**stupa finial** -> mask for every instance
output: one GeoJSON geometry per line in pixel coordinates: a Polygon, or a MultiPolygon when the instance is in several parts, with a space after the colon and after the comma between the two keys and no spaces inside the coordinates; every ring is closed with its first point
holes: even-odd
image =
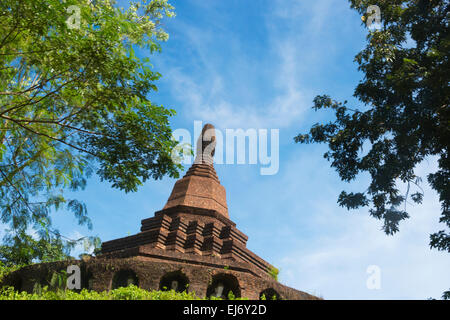
{"type": "Polygon", "coordinates": [[[209,124],[205,124],[197,141],[196,156],[195,160],[193,164],[186,173],[184,177],[176,182],[171,194],[163,209],[169,209],[180,205],[192,208],[199,209],[213,210],[229,219],[226,198],[226,189],[221,185],[214,168],[213,163],[213,157],[215,152],[216,140],[214,125],[209,124]]]}
{"type": "Polygon", "coordinates": [[[215,131],[215,127],[211,124],[207,123],[209,124],[205,124],[199,137],[197,141],[196,156],[194,164],[204,164],[213,165],[213,159],[215,152],[216,140],[215,131]]]}

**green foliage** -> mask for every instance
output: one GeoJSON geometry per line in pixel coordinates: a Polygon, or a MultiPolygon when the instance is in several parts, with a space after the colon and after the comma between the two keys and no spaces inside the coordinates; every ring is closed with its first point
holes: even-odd
{"type": "Polygon", "coordinates": [[[24,230],[19,230],[12,234],[7,234],[3,239],[6,244],[0,246],[0,261],[3,261],[6,266],[22,266],[31,264],[35,260],[42,262],[48,262],[72,259],[70,255],[70,251],[78,242],[82,241],[86,250],[93,248],[98,249],[101,245],[101,240],[97,237],[85,237],[75,240],[67,239],[63,240],[61,235],[57,232],[51,235],[46,225],[41,225],[40,235],[40,239],[36,240],[31,236],[27,234],[24,230]]]}
{"type": "Polygon", "coordinates": [[[442,296],[442,299],[445,300],[450,300],[450,290],[446,291],[445,291],[442,296]]]}
{"type": "Polygon", "coordinates": [[[47,262],[67,259],[69,256],[69,252],[73,245],[74,244],[64,244],[60,238],[50,237],[43,237],[37,241],[31,236],[27,234],[21,229],[14,234],[7,234],[4,239],[5,244],[0,246],[0,260],[3,260],[5,264],[12,266],[15,265],[27,265],[32,263],[34,258],[43,262],[47,262]]]}
{"type": "MultiPolygon", "coordinates": [[[[0,260],[16,264],[29,263],[35,260],[48,261],[67,257],[74,241],[65,238],[52,228],[49,212],[65,207],[75,215],[79,224],[92,228],[86,206],[79,200],[65,198],[63,190],[79,190],[85,187],[87,178],[94,173],[114,187],[128,192],[134,191],[148,179],[159,179],[166,175],[177,177],[180,166],[174,164],[170,156],[175,143],[171,138],[169,119],[175,112],[149,101],[149,94],[157,89],[154,83],[161,75],[152,69],[149,59],[136,57],[135,50],[144,48],[149,54],[160,50],[160,42],[167,39],[168,35],[161,27],[163,18],[173,16],[172,6],[165,0],[144,0],[135,2],[126,10],[120,9],[108,0],[87,1],[83,0],[1,0],[0,8],[0,222],[10,226],[0,251],[0,260]],[[79,25],[74,26],[76,13],[80,13],[79,25]],[[31,229],[37,232],[37,239],[29,236],[31,229]],[[80,10],[67,11],[71,5],[80,10]]],[[[99,243],[98,238],[78,239],[99,243]]]]}
{"type": "MultiPolygon", "coordinates": [[[[407,212],[399,207],[410,198],[417,203],[422,203],[423,192],[420,186],[421,179],[414,174],[415,166],[429,156],[439,156],[439,167],[437,171],[428,175],[428,181],[439,194],[442,207],[441,222],[450,227],[450,159],[449,155],[450,125],[449,92],[447,87],[449,82],[449,72],[450,32],[447,21],[448,2],[436,0],[394,1],[378,3],[382,13],[382,30],[368,32],[367,47],[354,58],[365,77],[355,89],[355,95],[362,103],[367,111],[351,109],[345,103],[334,101],[328,95],[316,96],[313,109],[331,109],[335,111],[336,121],[313,126],[308,134],[299,134],[294,141],[301,143],[327,143],[330,150],[324,156],[338,172],[342,180],[350,182],[361,172],[369,172],[373,180],[366,191],[355,193],[342,192],[338,200],[340,205],[350,209],[371,205],[370,215],[384,221],[384,230],[388,235],[397,232],[399,222],[409,217],[407,212]],[[407,184],[408,191],[402,196],[397,185],[399,181],[407,184]],[[412,185],[419,187],[418,192],[408,194],[412,185]],[[364,154],[362,149],[365,142],[370,150],[364,154]]],[[[448,232],[442,231],[431,236],[431,246],[440,250],[450,251],[448,232]]],[[[351,0],[351,7],[364,14],[369,1],[351,0]]]]}
{"type": "Polygon", "coordinates": [[[271,267],[268,271],[268,273],[274,280],[278,281],[279,269],[275,268],[276,267],[271,267]]]}
{"type": "Polygon", "coordinates": [[[50,284],[50,288],[53,289],[65,289],[67,281],[67,272],[64,270],[60,271],[62,272],[53,272],[51,277],[50,284]]]}
{"type": "MultiPolygon", "coordinates": [[[[267,298],[265,294],[262,294],[260,298],[260,300],[267,300],[267,298]]],[[[277,296],[275,294],[269,299],[272,300],[277,300],[277,296]]]]}
{"type": "Polygon", "coordinates": [[[236,297],[232,291],[230,290],[226,296],[218,297],[217,297],[213,295],[207,298],[204,298],[204,300],[248,300],[248,298],[244,297],[236,297]]]}
{"type": "Polygon", "coordinates": [[[398,231],[400,221],[409,218],[405,205],[409,199],[420,204],[423,199],[423,191],[420,185],[421,177],[416,176],[415,169],[418,164],[430,157],[438,158],[438,168],[426,178],[433,189],[437,191],[442,208],[440,221],[446,228],[430,236],[430,247],[450,252],[450,152],[450,116],[448,84],[450,80],[450,33],[448,21],[449,3],[445,0],[408,0],[386,1],[350,0],[351,7],[367,18],[367,7],[372,4],[378,5],[381,11],[381,29],[368,31],[366,48],[356,55],[355,60],[365,77],[356,87],[354,95],[361,103],[361,109],[347,107],[349,103],[336,101],[325,95],[316,96],[313,109],[330,109],[334,111],[336,119],[326,124],[315,124],[307,134],[299,134],[294,140],[300,143],[327,143],[330,150],[323,155],[337,171],[343,181],[349,182],[355,179],[359,173],[368,172],[371,177],[371,183],[365,191],[354,193],[341,192],[338,201],[339,205],[351,209],[368,206],[370,215],[384,222],[383,228],[386,234],[392,235],[398,231]],[[399,189],[399,183],[406,185],[407,190],[403,195],[399,189]],[[417,192],[410,194],[410,187],[417,188],[417,192]]]}
{"type": "MultiPolygon", "coordinates": [[[[194,293],[181,292],[176,292],[172,290],[168,291],[148,291],[133,285],[127,287],[123,287],[109,291],[97,292],[84,289],[79,292],[79,293],[68,290],[63,290],[59,289],[55,290],[50,290],[46,287],[37,292],[31,294],[24,292],[17,292],[11,287],[5,287],[0,290],[0,300],[206,300],[206,298],[200,298],[194,293]]],[[[243,300],[240,298],[235,298],[232,293],[228,295],[230,300],[243,300]]],[[[222,300],[219,298],[213,298],[213,300],[222,300]]]]}
{"type": "Polygon", "coordinates": [[[0,283],[4,277],[8,274],[19,269],[25,265],[7,265],[0,261],[0,283]]]}

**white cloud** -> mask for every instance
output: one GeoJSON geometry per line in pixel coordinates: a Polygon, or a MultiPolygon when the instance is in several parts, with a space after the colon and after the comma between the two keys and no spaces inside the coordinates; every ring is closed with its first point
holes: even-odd
{"type": "MultiPolygon", "coordinates": [[[[84,243],[83,241],[79,241],[72,250],[70,254],[72,256],[76,258],[78,258],[80,254],[84,253],[88,253],[90,254],[93,252],[94,248],[91,248],[87,251],[85,250],[84,243]]],[[[66,237],[73,240],[76,240],[84,238],[85,236],[78,231],[76,230],[74,230],[66,237]]]]}
{"type": "MultiPolygon", "coordinates": [[[[198,83],[191,78],[177,70],[172,70],[166,77],[170,77],[174,92],[183,102],[185,110],[189,110],[186,115],[191,118],[213,123],[224,128],[282,128],[290,125],[297,120],[302,113],[309,106],[308,102],[312,99],[306,99],[304,94],[298,88],[293,80],[291,75],[287,74],[285,76],[279,75],[280,82],[276,85],[283,87],[282,92],[265,105],[238,105],[228,100],[225,96],[225,91],[220,86],[224,79],[217,75],[213,75],[208,79],[208,83],[198,83]]],[[[289,57],[283,57],[284,66],[280,70],[288,70],[293,68],[286,65],[291,62],[286,60],[289,57]]]]}
{"type": "MultiPolygon", "coordinates": [[[[406,206],[411,218],[400,223],[400,231],[393,236],[386,236],[381,229],[382,222],[369,216],[367,208],[349,211],[339,207],[336,201],[341,190],[354,191],[365,190],[368,181],[364,176],[350,184],[343,183],[321,155],[326,147],[313,145],[293,148],[289,153],[282,153],[279,175],[271,177],[258,178],[249,171],[250,177],[235,177],[222,179],[227,189],[227,198],[231,217],[239,229],[249,236],[248,248],[280,269],[280,281],[291,287],[330,299],[415,299],[440,298],[442,293],[450,288],[450,260],[447,252],[440,252],[429,247],[429,235],[441,229],[443,225],[438,223],[441,212],[437,194],[424,182],[422,186],[425,192],[424,204],[406,206]],[[381,268],[381,290],[369,290],[366,285],[369,275],[366,271],[371,264],[381,268]],[[252,186],[242,192],[236,185],[252,186]],[[228,182],[233,180],[233,186],[228,182]]],[[[436,169],[436,159],[423,162],[417,169],[417,174],[423,177],[436,169]]],[[[239,169],[226,169],[232,174],[239,169]]]]}
{"type": "MultiPolygon", "coordinates": [[[[336,197],[342,186],[334,183],[325,169],[323,173],[315,172],[317,182],[309,185],[312,192],[320,185],[320,194],[314,197],[314,202],[298,204],[290,210],[293,214],[288,217],[294,227],[300,223],[312,231],[311,236],[299,234],[292,236],[283,257],[279,258],[278,265],[281,269],[281,281],[301,290],[321,295],[326,299],[425,299],[430,297],[439,298],[444,290],[448,290],[450,283],[449,269],[450,261],[448,253],[429,249],[429,235],[443,227],[438,222],[440,214],[440,206],[437,194],[424,184],[425,196],[423,205],[407,206],[411,218],[400,224],[400,232],[392,236],[385,235],[381,230],[381,222],[369,217],[367,209],[348,211],[337,206],[336,197]],[[365,286],[369,275],[366,271],[369,265],[378,265],[381,270],[381,290],[370,290],[365,286]],[[306,213],[296,217],[295,212],[299,212],[296,207],[306,208],[306,213]]],[[[290,185],[303,181],[294,170],[288,170],[291,174],[283,177],[282,181],[287,189],[296,188],[290,185]]],[[[294,163],[290,165],[308,171],[310,159],[294,163]]],[[[421,175],[435,168],[434,164],[429,165],[422,163],[417,170],[421,175]]]]}
{"type": "MultiPolygon", "coordinates": [[[[317,65],[318,55],[302,48],[307,41],[299,42],[298,30],[294,28],[281,34],[279,29],[272,26],[277,23],[271,20],[273,16],[267,16],[267,47],[261,51],[258,58],[247,53],[248,47],[233,34],[226,31],[226,26],[217,27],[223,32],[219,35],[210,30],[204,30],[180,21],[176,30],[177,36],[188,43],[189,71],[177,61],[165,62],[167,67],[162,80],[166,82],[179,102],[186,117],[192,120],[203,120],[225,128],[284,128],[300,121],[306,110],[310,109],[313,93],[306,87],[302,85],[302,81],[307,83],[308,72],[313,72],[317,65]],[[227,42],[226,53],[216,51],[218,43],[227,42]],[[225,62],[227,68],[221,68],[225,62]]],[[[312,19],[313,29],[318,27],[316,18],[321,17],[320,10],[316,10],[312,19]]],[[[310,41],[315,36],[306,30],[305,35],[310,41]]]]}
{"type": "MultiPolygon", "coordinates": [[[[240,171],[239,177],[229,179],[237,190],[226,189],[231,216],[241,230],[250,235],[250,249],[262,243],[260,250],[253,250],[281,269],[281,281],[300,290],[322,295],[327,299],[386,299],[439,297],[450,285],[448,271],[450,263],[448,254],[429,249],[429,234],[439,230],[438,218],[440,214],[439,203],[435,192],[427,188],[423,204],[409,208],[411,218],[401,224],[399,233],[391,237],[382,233],[380,222],[368,216],[367,210],[349,211],[338,207],[336,200],[340,191],[345,188],[329,165],[321,157],[319,148],[306,149],[298,147],[298,151],[282,150],[280,173],[276,176],[260,178],[255,182],[247,177],[252,171],[240,171]],[[378,265],[381,269],[381,290],[368,290],[366,286],[368,276],[366,272],[368,265],[378,265]],[[250,186],[243,194],[242,186],[250,186]],[[253,222],[257,213],[258,223],[253,222]]],[[[349,14],[348,3],[336,0],[286,2],[277,0],[268,11],[277,13],[267,17],[267,49],[256,59],[246,54],[244,45],[223,27],[220,34],[184,24],[177,30],[178,37],[188,38],[189,67],[172,60],[163,78],[179,101],[184,116],[191,120],[201,120],[211,122],[219,128],[281,128],[288,132],[295,123],[297,127],[310,107],[313,96],[327,90],[321,82],[315,87],[309,83],[313,80],[326,82],[329,73],[340,74],[328,69],[340,64],[343,52],[349,64],[353,58],[344,49],[348,35],[362,37],[354,23],[360,23],[358,16],[349,14]],[[212,47],[221,41],[227,42],[226,54],[221,55],[212,47]],[[219,68],[224,62],[228,68],[219,68]]],[[[359,51],[359,42],[353,41],[352,45],[359,51]]],[[[342,83],[351,87],[351,81],[347,79],[342,83]]],[[[218,24],[211,15],[211,23],[218,24]]],[[[343,76],[347,75],[347,70],[343,70],[343,76]]]]}
{"type": "Polygon", "coordinates": [[[175,32],[177,39],[181,39],[186,53],[182,58],[189,61],[189,67],[183,66],[183,62],[174,60],[165,62],[167,68],[163,79],[172,90],[172,95],[177,97],[184,114],[190,120],[203,120],[227,128],[286,128],[294,124],[299,125],[312,105],[313,97],[320,92],[309,84],[311,78],[319,79],[328,75],[328,66],[334,64],[335,54],[341,42],[336,36],[340,30],[348,28],[353,23],[343,18],[349,14],[348,4],[335,0],[323,0],[315,2],[277,1],[270,4],[265,15],[265,25],[260,27],[267,31],[265,42],[267,46],[261,48],[256,57],[248,52],[250,48],[246,40],[227,30],[227,19],[222,19],[223,12],[209,8],[208,12],[210,29],[203,29],[182,20],[177,21],[175,32]]]}

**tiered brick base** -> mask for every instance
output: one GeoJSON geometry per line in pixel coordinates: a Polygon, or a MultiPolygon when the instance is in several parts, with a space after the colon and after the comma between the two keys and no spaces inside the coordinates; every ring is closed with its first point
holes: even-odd
{"type": "Polygon", "coordinates": [[[318,299],[308,294],[285,286],[272,279],[268,272],[274,267],[245,247],[248,237],[236,228],[236,224],[229,219],[225,188],[221,185],[213,166],[211,157],[205,157],[204,152],[211,142],[204,141],[215,141],[214,135],[202,142],[203,134],[208,130],[214,130],[214,126],[207,124],[203,129],[199,142],[201,147],[197,155],[195,164],[189,169],[184,177],[176,182],[171,194],[163,210],[156,212],[154,217],[142,220],[140,233],[103,243],[101,255],[88,261],[70,261],[29,266],[10,274],[2,283],[13,285],[19,290],[31,291],[36,281],[45,286],[54,271],[61,271],[71,264],[78,264],[82,267],[84,287],[100,291],[107,290],[132,282],[145,289],[161,289],[170,284],[176,288],[181,284],[201,296],[208,296],[214,293],[218,295],[223,291],[233,291],[235,295],[257,300],[263,293],[283,299],[318,299]]]}
{"type": "Polygon", "coordinates": [[[183,260],[190,261],[201,261],[203,257],[217,257],[222,267],[234,262],[239,263],[253,274],[262,278],[268,278],[268,273],[272,266],[246,248],[247,236],[236,228],[235,223],[213,210],[207,210],[184,206],[176,206],[156,212],[153,218],[142,220],[141,232],[135,235],[106,242],[102,246],[102,253],[109,256],[114,256],[121,250],[138,247],[140,251],[150,253],[155,252],[178,252],[183,253],[183,260]]]}
{"type": "Polygon", "coordinates": [[[184,276],[189,284],[188,291],[193,291],[198,295],[204,297],[210,293],[215,279],[222,278],[232,279],[236,284],[235,295],[258,300],[263,292],[275,292],[280,299],[318,299],[315,296],[287,287],[272,279],[268,272],[272,266],[246,248],[247,236],[237,229],[234,223],[216,211],[182,206],[176,206],[156,212],[154,217],[142,220],[141,232],[135,235],[106,242],[102,246],[102,255],[85,261],[68,261],[33,265],[20,269],[5,278],[2,284],[15,286],[17,290],[32,291],[36,282],[43,286],[48,284],[54,271],[60,272],[66,269],[68,265],[75,264],[81,266],[83,287],[99,291],[114,289],[114,276],[123,271],[131,271],[136,276],[139,287],[149,290],[157,290],[162,288],[161,284],[164,277],[175,272],[184,276]]]}
{"type": "Polygon", "coordinates": [[[137,276],[139,287],[148,290],[159,290],[161,280],[165,275],[175,272],[180,272],[186,276],[189,283],[188,292],[195,292],[198,296],[205,297],[214,279],[219,276],[227,276],[236,279],[238,284],[236,295],[254,300],[260,299],[260,294],[269,289],[276,292],[280,299],[293,300],[315,300],[319,298],[303,292],[287,287],[272,279],[263,279],[241,269],[236,265],[232,265],[225,269],[219,265],[214,258],[210,257],[196,263],[184,261],[183,255],[175,252],[171,255],[159,256],[155,253],[147,255],[142,252],[134,257],[98,258],[92,258],[88,261],[82,261],[78,260],[36,264],[23,268],[8,275],[0,285],[12,285],[18,290],[32,292],[36,282],[43,286],[48,284],[54,271],[61,271],[66,270],[67,266],[75,264],[81,267],[84,287],[98,291],[102,291],[112,289],[114,276],[122,270],[132,270],[137,276]]]}

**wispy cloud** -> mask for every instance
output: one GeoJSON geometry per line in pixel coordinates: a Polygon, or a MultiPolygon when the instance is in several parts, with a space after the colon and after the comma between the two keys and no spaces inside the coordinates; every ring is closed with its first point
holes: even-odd
{"type": "MultiPolygon", "coordinates": [[[[220,34],[215,34],[213,30],[204,30],[181,21],[176,29],[177,36],[188,43],[189,52],[185,53],[191,58],[189,68],[185,68],[181,62],[171,60],[164,74],[164,79],[182,106],[185,117],[193,119],[200,119],[212,122],[224,127],[270,127],[285,128],[300,120],[302,116],[310,107],[313,96],[309,88],[301,86],[301,82],[307,82],[308,74],[302,71],[312,72],[314,68],[309,59],[318,57],[312,55],[308,57],[302,49],[303,44],[296,41],[298,30],[289,30],[283,34],[276,28],[270,26],[277,23],[271,20],[273,16],[267,16],[266,21],[267,30],[266,39],[268,46],[259,51],[259,57],[248,54],[248,45],[232,33],[226,31],[226,25],[220,28],[220,34]],[[226,58],[217,46],[218,42],[227,42],[226,58]]],[[[318,21],[311,21],[315,26],[318,21]]],[[[315,15],[321,16],[318,10],[315,15]]]]}
{"type": "MultiPolygon", "coordinates": [[[[214,123],[221,127],[228,128],[283,128],[288,126],[298,119],[301,114],[307,108],[309,99],[306,99],[305,95],[296,85],[290,74],[277,75],[280,80],[276,85],[282,88],[282,93],[274,97],[268,102],[256,105],[242,105],[232,101],[226,97],[226,91],[221,84],[224,82],[223,78],[219,74],[210,75],[208,79],[208,83],[199,83],[180,71],[174,69],[166,76],[170,77],[174,92],[184,104],[186,112],[186,116],[192,119],[198,119],[214,123]]],[[[289,58],[286,54],[282,57],[284,65],[280,68],[283,70],[289,70],[289,58]]]]}
{"type": "MultiPolygon", "coordinates": [[[[392,236],[385,235],[381,230],[381,222],[369,216],[367,208],[351,211],[338,207],[336,203],[337,195],[346,185],[340,183],[336,183],[326,170],[314,173],[314,181],[309,180],[306,172],[313,170],[317,166],[310,164],[311,158],[293,162],[287,171],[291,175],[286,175],[279,181],[289,190],[295,190],[301,180],[308,184],[309,191],[316,196],[312,196],[308,193],[289,209],[290,229],[301,227],[309,233],[291,233],[290,239],[285,239],[286,245],[285,255],[279,257],[278,263],[282,271],[280,280],[299,289],[320,294],[327,299],[425,299],[431,297],[440,298],[442,292],[448,289],[450,278],[447,271],[450,266],[448,253],[431,250],[429,246],[429,235],[441,228],[438,222],[440,214],[440,207],[437,194],[424,183],[425,199],[422,205],[408,205],[409,219],[400,224],[400,232],[392,236]],[[369,276],[366,269],[371,265],[379,266],[381,271],[381,290],[369,290],[365,284],[369,276]],[[294,169],[297,165],[305,170],[297,173],[294,169]],[[306,197],[312,198],[312,201],[304,201],[306,197]]],[[[417,171],[422,176],[436,168],[434,160],[420,165],[417,171]]]]}
{"type": "MultiPolygon", "coordinates": [[[[185,118],[192,120],[197,119],[207,121],[223,127],[256,128],[286,128],[304,121],[312,104],[313,97],[321,92],[317,92],[316,83],[326,84],[330,68],[338,68],[342,61],[336,62],[336,55],[344,49],[339,34],[350,27],[348,4],[335,0],[322,0],[314,2],[284,1],[270,1],[264,15],[263,23],[256,26],[264,37],[256,50],[251,39],[243,37],[228,24],[234,19],[226,19],[227,14],[219,7],[209,6],[201,7],[201,12],[209,17],[207,28],[191,23],[180,18],[172,29],[180,45],[175,50],[184,50],[177,60],[172,57],[163,61],[165,71],[163,80],[176,98],[185,118]]],[[[325,86],[321,90],[329,91],[325,86]]]]}
{"type": "MultiPolygon", "coordinates": [[[[179,4],[178,16],[168,25],[171,39],[163,49],[163,55],[152,58],[156,69],[162,73],[157,101],[176,108],[179,113],[174,122],[192,123],[194,119],[212,122],[217,128],[280,128],[280,169],[278,175],[262,177],[257,166],[216,166],[221,182],[226,187],[230,217],[249,238],[248,248],[281,269],[280,281],[298,289],[332,298],[417,298],[438,297],[450,284],[448,254],[428,249],[429,234],[438,230],[439,204],[434,192],[426,188],[425,203],[409,209],[412,218],[401,225],[400,233],[390,238],[380,231],[381,223],[368,216],[367,210],[349,212],[337,206],[336,199],[341,190],[365,190],[364,176],[349,188],[339,180],[336,173],[322,157],[325,147],[314,145],[295,145],[291,139],[295,133],[326,117],[309,111],[314,95],[328,93],[335,97],[350,97],[359,79],[353,57],[365,43],[360,17],[350,10],[348,2],[340,0],[295,1],[285,0],[268,1],[249,9],[255,2],[195,0],[179,4]],[[381,290],[367,290],[368,265],[378,265],[381,269],[381,290]]],[[[138,232],[140,220],[162,208],[174,183],[173,178],[157,182],[148,181],[138,193],[126,195],[110,188],[108,184],[92,181],[80,196],[85,199],[93,218],[95,231],[105,240],[126,236],[128,232],[138,232]]],[[[70,234],[72,216],[68,215],[59,221],[65,234],[77,239],[85,232],[70,234]]],[[[73,254],[80,254],[85,250],[79,246],[73,254]]]]}

